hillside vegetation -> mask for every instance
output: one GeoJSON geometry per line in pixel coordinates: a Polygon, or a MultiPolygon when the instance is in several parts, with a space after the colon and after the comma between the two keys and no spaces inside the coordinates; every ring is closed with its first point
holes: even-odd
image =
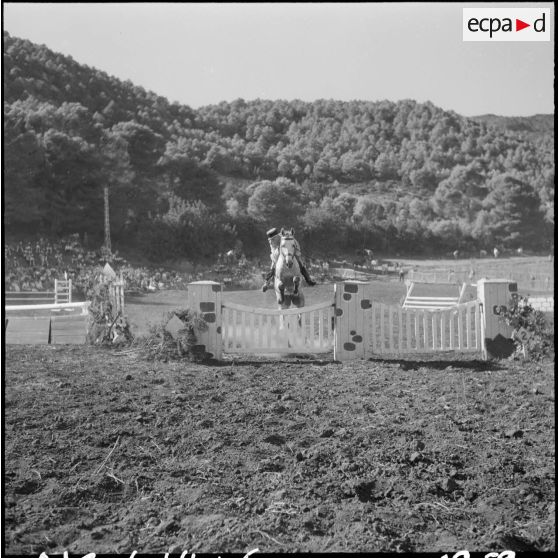
{"type": "Polygon", "coordinates": [[[293,225],[307,252],[332,255],[363,247],[405,253],[445,252],[450,249],[508,248],[549,249],[553,240],[554,166],[553,115],[537,115],[530,119],[487,116],[469,119],[427,103],[318,100],[314,102],[240,99],[195,110],[93,69],[46,48],[4,33],[4,198],[6,234],[38,233],[55,236],[78,232],[102,243],[103,225],[103,189],[109,186],[112,236],[119,248],[137,249],[155,262],[172,257],[215,259],[217,253],[235,247],[250,256],[266,252],[264,231],[271,226],[293,225]]]}

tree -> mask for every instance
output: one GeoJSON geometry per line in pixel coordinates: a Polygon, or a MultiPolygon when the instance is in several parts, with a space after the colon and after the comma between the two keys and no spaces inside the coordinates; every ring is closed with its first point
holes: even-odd
{"type": "Polygon", "coordinates": [[[486,179],[482,173],[480,168],[477,164],[473,163],[467,166],[456,166],[451,172],[448,178],[441,181],[436,190],[433,197],[433,206],[436,212],[442,217],[448,219],[462,217],[472,221],[474,220],[476,215],[481,208],[482,201],[487,193],[487,190],[485,185],[486,179]]]}
{"type": "Polygon", "coordinates": [[[489,193],[482,203],[483,209],[488,212],[486,223],[494,240],[510,247],[529,246],[537,246],[544,235],[544,219],[539,207],[539,199],[530,185],[508,174],[494,176],[488,184],[489,193]]]}
{"type": "Polygon", "coordinates": [[[541,178],[541,185],[539,189],[539,196],[541,200],[541,209],[544,214],[546,222],[553,227],[554,225],[554,197],[555,187],[554,170],[546,170],[541,178]]]}
{"type": "Polygon", "coordinates": [[[289,179],[279,178],[274,181],[264,180],[256,184],[253,193],[249,199],[247,209],[249,215],[258,222],[270,224],[269,226],[296,226],[304,212],[304,202],[305,196],[301,188],[292,183],[289,179]]]}
{"type": "Polygon", "coordinates": [[[159,173],[159,170],[156,164],[164,152],[165,144],[163,137],[147,126],[134,121],[120,122],[112,127],[112,132],[117,135],[126,140],[130,164],[136,174],[136,178],[141,180],[148,179],[159,173]]]}
{"type": "Polygon", "coordinates": [[[168,142],[165,151],[158,164],[166,176],[168,190],[179,196],[183,199],[190,202],[201,201],[205,206],[221,210],[223,186],[219,180],[215,172],[206,166],[199,163],[195,158],[189,144],[185,142],[176,143],[168,142]]]}
{"type": "MultiPolygon", "coordinates": [[[[112,251],[110,222],[109,201],[110,191],[116,196],[117,200],[122,199],[122,190],[130,187],[135,174],[131,169],[130,161],[127,148],[127,142],[117,133],[106,131],[103,136],[99,153],[103,192],[104,208],[104,244],[106,249],[110,252],[112,251]]],[[[118,218],[117,222],[124,222],[125,216],[123,210],[127,212],[129,206],[123,207],[123,204],[116,204],[118,218]]]]}
{"type": "Polygon", "coordinates": [[[21,117],[11,111],[11,107],[4,105],[4,178],[3,182],[4,198],[4,214],[7,226],[20,226],[27,227],[40,224],[44,200],[44,191],[40,189],[37,183],[37,178],[44,169],[44,152],[40,140],[33,131],[27,130],[21,117]]]}
{"type": "Polygon", "coordinates": [[[365,196],[360,196],[357,200],[354,206],[352,218],[352,224],[361,237],[362,248],[380,245],[379,238],[383,236],[382,221],[385,225],[385,210],[383,205],[379,204],[373,196],[369,195],[365,196]]]}
{"type": "Polygon", "coordinates": [[[302,223],[304,228],[304,244],[306,251],[318,252],[326,256],[334,254],[335,252],[343,250],[347,242],[347,227],[345,222],[340,219],[333,207],[333,200],[330,198],[325,198],[320,205],[314,202],[310,203],[302,219],[302,223]]]}
{"type": "Polygon", "coordinates": [[[396,161],[394,157],[391,153],[380,153],[374,164],[374,169],[377,174],[379,178],[384,179],[397,178],[397,165],[396,161]]]}
{"type": "Polygon", "coordinates": [[[409,176],[411,183],[416,190],[427,192],[434,192],[438,185],[436,173],[427,165],[426,165],[419,169],[410,171],[409,176]]]}
{"type": "Polygon", "coordinates": [[[97,154],[95,147],[89,144],[81,137],[73,137],[50,128],[42,137],[42,144],[45,156],[45,166],[40,181],[45,201],[45,210],[43,217],[51,233],[62,234],[62,233],[90,231],[94,226],[92,217],[95,213],[94,207],[101,204],[101,195],[98,187],[99,181],[99,170],[97,154]]]}

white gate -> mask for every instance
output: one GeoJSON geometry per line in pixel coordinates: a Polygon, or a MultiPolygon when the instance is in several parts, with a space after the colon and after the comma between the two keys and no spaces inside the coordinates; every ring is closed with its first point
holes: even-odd
{"type": "Polygon", "coordinates": [[[255,354],[276,353],[314,354],[332,351],[334,340],[333,322],[334,308],[332,301],[307,307],[279,310],[275,310],[250,307],[224,301],[222,305],[222,319],[221,324],[223,345],[222,350],[227,353],[251,353],[255,354]]]}
{"type": "Polygon", "coordinates": [[[405,308],[386,305],[373,300],[373,286],[369,283],[355,281],[335,284],[334,301],[298,309],[274,310],[255,308],[222,301],[222,285],[208,280],[189,284],[188,295],[189,307],[203,318],[208,326],[196,331],[198,348],[216,359],[220,359],[223,353],[271,353],[288,354],[333,352],[334,360],[342,362],[369,358],[379,354],[399,353],[403,354],[448,352],[480,352],[484,358],[505,358],[513,351],[512,328],[500,320],[501,311],[517,293],[517,285],[504,279],[491,280],[479,279],[477,288],[479,299],[444,309],[405,308]]]}
{"type": "Polygon", "coordinates": [[[440,310],[408,309],[397,306],[390,306],[372,301],[372,310],[367,313],[369,338],[368,352],[375,354],[398,353],[428,353],[445,351],[474,352],[482,351],[484,335],[483,328],[482,306],[478,300],[458,305],[452,308],[440,310]]]}

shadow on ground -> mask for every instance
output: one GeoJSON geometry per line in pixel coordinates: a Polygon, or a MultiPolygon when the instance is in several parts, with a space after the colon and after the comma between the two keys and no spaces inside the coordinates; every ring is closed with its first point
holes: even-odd
{"type": "Polygon", "coordinates": [[[504,370],[503,366],[496,361],[472,360],[460,360],[456,359],[438,360],[419,360],[397,359],[372,358],[367,361],[379,364],[384,364],[399,365],[402,370],[418,370],[421,368],[426,368],[438,370],[457,371],[461,369],[466,369],[482,371],[493,371],[504,370]]]}

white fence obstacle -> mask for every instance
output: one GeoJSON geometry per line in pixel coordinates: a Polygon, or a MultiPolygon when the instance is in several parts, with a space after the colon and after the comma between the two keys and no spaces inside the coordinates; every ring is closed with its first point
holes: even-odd
{"type": "Polygon", "coordinates": [[[529,289],[544,292],[550,292],[554,291],[554,276],[553,269],[545,269],[536,272],[536,277],[531,273],[518,271],[517,268],[507,267],[501,267],[497,268],[483,267],[473,268],[475,272],[472,278],[469,270],[459,270],[435,269],[427,271],[410,270],[408,274],[408,278],[413,281],[427,283],[444,283],[448,282],[459,283],[466,282],[472,284],[476,282],[476,277],[505,277],[508,281],[517,283],[521,289],[529,289]]]}
{"type": "Polygon", "coordinates": [[[89,320],[88,312],[90,301],[81,302],[52,304],[17,305],[9,305],[5,306],[6,317],[5,324],[6,344],[82,344],[86,342],[89,320]]]}
{"type": "MultiPolygon", "coordinates": [[[[461,303],[467,286],[464,282],[460,288],[453,284],[446,284],[451,288],[457,292],[452,296],[418,296],[413,294],[417,286],[421,285],[421,283],[414,281],[410,281],[407,293],[404,301],[402,307],[406,309],[412,309],[410,308],[429,310],[439,310],[453,307],[461,303]]],[[[441,283],[439,288],[442,288],[441,283]]]]}
{"type": "Polygon", "coordinates": [[[61,280],[55,279],[55,303],[72,303],[72,283],[71,279],[67,280],[61,280]]]}
{"type": "Polygon", "coordinates": [[[28,305],[5,305],[5,311],[19,312],[36,311],[48,310],[54,312],[62,312],[66,311],[75,314],[77,313],[83,315],[87,315],[90,302],[86,300],[85,302],[63,303],[52,303],[28,305]]]}
{"type": "Polygon", "coordinates": [[[368,328],[371,338],[364,354],[388,354],[429,353],[449,351],[466,352],[483,352],[483,325],[482,306],[478,300],[441,310],[429,310],[422,308],[405,309],[374,302],[368,316],[369,321],[368,328]]]}
{"type": "Polygon", "coordinates": [[[406,308],[391,306],[372,300],[373,288],[371,284],[355,281],[335,284],[333,301],[298,309],[278,310],[254,308],[222,301],[222,285],[208,280],[192,283],[188,286],[189,307],[204,318],[208,326],[206,330],[195,332],[199,346],[218,360],[225,353],[263,354],[268,353],[291,354],[333,352],[334,360],[341,361],[369,358],[375,355],[448,352],[478,352],[483,358],[508,356],[513,352],[512,329],[498,320],[502,306],[507,306],[518,286],[506,280],[492,280],[480,279],[477,300],[444,309],[406,308]]]}
{"type": "Polygon", "coordinates": [[[13,291],[5,292],[5,303],[9,303],[13,305],[27,305],[27,303],[35,304],[40,303],[50,303],[55,304],[72,302],[72,283],[71,279],[65,280],[61,280],[55,279],[55,286],[54,291],[13,291]]]}
{"type": "Polygon", "coordinates": [[[107,284],[109,291],[109,297],[116,313],[124,313],[124,296],[125,282],[121,272],[118,277],[116,273],[108,263],[106,263],[99,277],[99,281],[103,284],[107,284]]]}
{"type": "Polygon", "coordinates": [[[291,352],[313,354],[332,351],[333,343],[333,303],[324,303],[298,309],[278,310],[258,309],[227,302],[222,304],[222,316],[223,350],[228,353],[250,353],[257,354],[291,352]]]}

